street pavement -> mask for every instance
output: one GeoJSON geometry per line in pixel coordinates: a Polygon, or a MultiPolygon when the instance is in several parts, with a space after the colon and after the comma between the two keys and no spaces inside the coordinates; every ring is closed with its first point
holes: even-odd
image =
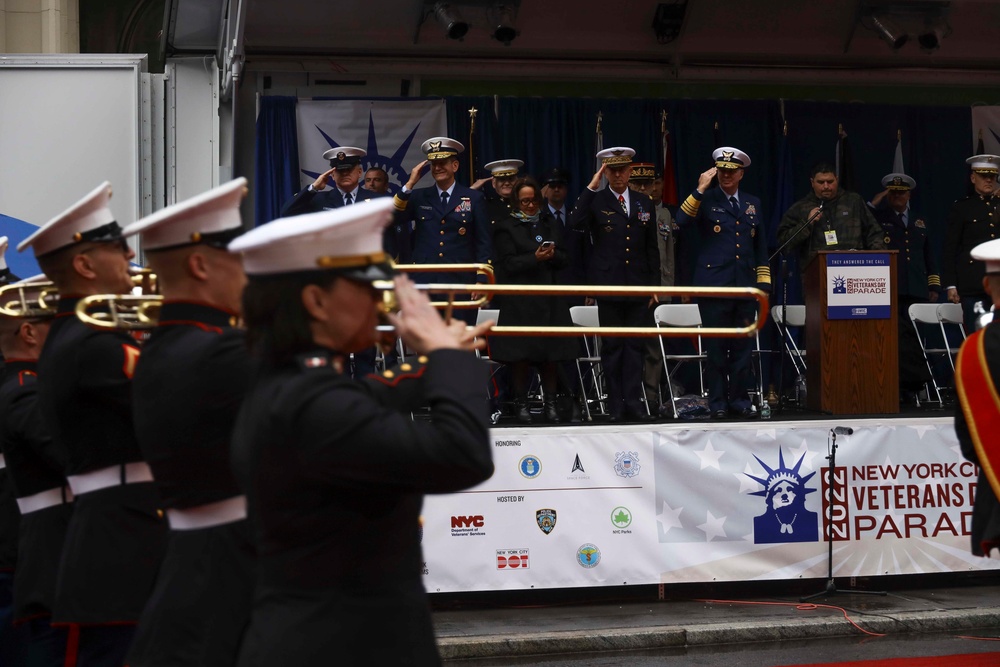
{"type": "MultiPolygon", "coordinates": [[[[433,613],[441,657],[446,660],[513,658],[531,655],[554,655],[724,645],[850,636],[865,637],[867,633],[891,636],[912,633],[950,633],[991,638],[1000,638],[1000,576],[981,578],[977,584],[962,583],[946,587],[890,591],[886,596],[841,592],[804,603],[799,601],[800,591],[784,596],[719,596],[671,597],[661,600],[592,603],[544,604],[542,591],[531,591],[531,606],[486,607],[480,603],[440,607],[433,613]]],[[[804,582],[796,582],[799,589],[809,591],[804,582]]],[[[517,599],[507,594],[507,602],[517,599]]]]}

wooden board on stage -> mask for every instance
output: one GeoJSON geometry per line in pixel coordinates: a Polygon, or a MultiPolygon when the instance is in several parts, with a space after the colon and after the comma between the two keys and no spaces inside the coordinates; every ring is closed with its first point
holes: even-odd
{"type": "Polygon", "coordinates": [[[896,251],[820,251],[807,267],[804,276],[804,289],[806,309],[807,389],[807,404],[810,409],[835,414],[894,414],[899,412],[898,305],[896,289],[896,251]],[[881,305],[877,307],[886,317],[873,317],[863,314],[869,309],[864,306],[846,309],[835,306],[845,312],[854,311],[860,315],[843,317],[831,312],[829,281],[842,278],[838,273],[848,273],[853,267],[847,267],[842,271],[828,265],[832,262],[864,263],[888,255],[888,309],[881,305]]]}

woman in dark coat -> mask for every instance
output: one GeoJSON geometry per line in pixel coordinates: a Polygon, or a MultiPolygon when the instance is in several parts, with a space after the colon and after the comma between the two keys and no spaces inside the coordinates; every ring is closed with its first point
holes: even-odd
{"type": "MultiPolygon", "coordinates": [[[[541,212],[543,201],[539,186],[531,178],[522,178],[515,184],[512,215],[497,223],[494,232],[494,260],[497,283],[502,284],[556,285],[558,271],[569,263],[568,253],[560,247],[559,226],[548,211],[541,212]]],[[[541,375],[546,421],[560,422],[555,400],[558,383],[557,362],[576,359],[577,347],[561,337],[530,336],[498,337],[490,340],[491,359],[511,365],[511,387],[515,402],[517,419],[523,423],[530,423],[532,418],[527,403],[531,366],[538,366],[541,375]]],[[[567,299],[562,296],[497,295],[492,302],[500,311],[502,326],[572,326],[567,299]]]]}

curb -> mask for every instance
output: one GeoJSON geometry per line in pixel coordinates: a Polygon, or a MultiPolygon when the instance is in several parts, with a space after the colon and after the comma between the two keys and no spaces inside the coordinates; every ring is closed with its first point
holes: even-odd
{"type": "MultiPolygon", "coordinates": [[[[438,639],[438,649],[443,660],[514,657],[521,656],[589,652],[618,651],[770,641],[783,641],[852,635],[861,633],[842,617],[808,619],[781,619],[686,626],[657,626],[598,630],[528,633],[481,636],[452,636],[438,639]]],[[[923,633],[986,628],[994,629],[1000,625],[1000,607],[960,609],[917,612],[871,612],[865,615],[853,614],[853,620],[867,631],[885,634],[923,633]]]]}

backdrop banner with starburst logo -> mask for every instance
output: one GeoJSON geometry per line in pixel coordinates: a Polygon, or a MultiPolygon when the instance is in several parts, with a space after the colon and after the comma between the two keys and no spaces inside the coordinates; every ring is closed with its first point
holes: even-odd
{"type": "MultiPolygon", "coordinates": [[[[343,146],[359,147],[367,151],[367,157],[362,159],[362,168],[378,167],[388,172],[389,192],[395,194],[408,179],[410,170],[426,157],[419,149],[422,142],[431,137],[446,135],[447,129],[447,114],[445,102],[442,98],[405,98],[395,99],[380,98],[376,99],[324,99],[299,100],[296,107],[296,117],[301,187],[305,187],[329,168],[329,163],[321,157],[328,149],[343,146]]],[[[429,179],[425,176],[421,186],[429,184],[429,179]]]]}
{"type": "Polygon", "coordinates": [[[495,475],[481,486],[457,494],[426,496],[422,516],[425,586],[432,592],[552,588],[643,584],[827,578],[827,533],[833,536],[833,575],[839,577],[934,574],[999,568],[1000,561],[971,555],[969,532],[978,469],[962,458],[951,418],[852,421],[853,435],[839,435],[831,495],[828,454],[835,422],[690,424],[651,428],[643,426],[493,430],[495,475]]]}

